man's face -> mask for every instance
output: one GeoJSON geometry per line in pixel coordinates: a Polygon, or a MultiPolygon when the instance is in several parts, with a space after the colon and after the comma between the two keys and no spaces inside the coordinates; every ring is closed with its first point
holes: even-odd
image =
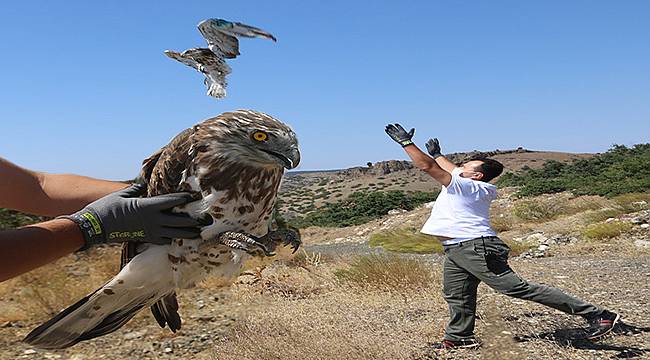
{"type": "Polygon", "coordinates": [[[479,160],[472,160],[474,161],[469,161],[461,165],[462,173],[459,175],[462,177],[469,178],[473,180],[477,180],[480,181],[483,177],[483,173],[476,170],[481,166],[483,162],[479,160]]]}

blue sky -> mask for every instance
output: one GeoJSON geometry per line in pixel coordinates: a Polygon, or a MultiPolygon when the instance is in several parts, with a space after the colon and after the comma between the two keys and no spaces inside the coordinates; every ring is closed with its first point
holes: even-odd
{"type": "Polygon", "coordinates": [[[0,130],[0,156],[32,169],[54,172],[69,172],[110,179],[126,179],[138,173],[141,161],[182,130],[206,118],[232,109],[249,108],[266,112],[292,125],[300,138],[303,157],[302,170],[340,168],[406,156],[382,131],[387,122],[398,122],[417,129],[415,140],[421,146],[429,137],[438,136],[445,152],[515,148],[577,152],[603,152],[613,143],[628,145],[650,141],[650,1],[631,1],[197,1],[26,1],[4,3],[0,15],[0,130]],[[232,61],[227,99],[219,101],[206,96],[200,74],[162,55],[165,49],[181,50],[205,45],[195,26],[201,19],[219,17],[258,26],[275,34],[279,42],[243,39],[240,57],[232,61]]]}

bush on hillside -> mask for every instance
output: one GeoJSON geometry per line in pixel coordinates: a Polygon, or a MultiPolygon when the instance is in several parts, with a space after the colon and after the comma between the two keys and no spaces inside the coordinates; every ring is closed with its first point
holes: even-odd
{"type": "Polygon", "coordinates": [[[371,192],[363,191],[352,193],[347,199],[332,203],[326,204],[322,207],[302,218],[294,220],[293,225],[300,227],[316,226],[335,227],[342,227],[362,224],[385,215],[392,209],[398,209],[411,210],[421,204],[435,200],[438,192],[420,192],[406,193],[402,191],[373,191],[371,192]]]}
{"type": "Polygon", "coordinates": [[[643,192],[650,189],[650,144],[639,144],[630,148],[620,145],[615,145],[605,153],[597,155],[591,158],[577,160],[570,163],[563,163],[553,160],[546,162],[541,169],[529,169],[516,174],[509,172],[500,177],[496,183],[500,186],[517,186],[522,187],[517,194],[521,196],[532,196],[547,193],[556,193],[564,191],[570,191],[576,195],[597,195],[610,197],[633,192],[643,192]]]}
{"type": "Polygon", "coordinates": [[[419,229],[411,228],[400,228],[402,229],[386,230],[375,233],[370,236],[369,241],[369,246],[380,246],[386,250],[395,252],[428,254],[426,253],[443,253],[443,248],[441,243],[436,237],[420,233],[419,229]]]}
{"type": "Polygon", "coordinates": [[[0,230],[4,230],[16,228],[23,226],[40,222],[47,220],[47,218],[40,216],[24,214],[16,211],[2,208],[0,208],[0,230]]]}
{"type": "Polygon", "coordinates": [[[588,239],[595,240],[600,240],[612,238],[618,236],[624,232],[631,230],[633,226],[631,223],[622,221],[616,221],[607,223],[608,222],[594,224],[590,225],[582,230],[582,236],[588,239]]]}

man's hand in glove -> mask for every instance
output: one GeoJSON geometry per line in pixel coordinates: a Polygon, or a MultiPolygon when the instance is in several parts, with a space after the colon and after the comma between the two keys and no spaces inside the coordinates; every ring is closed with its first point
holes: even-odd
{"type": "Polygon", "coordinates": [[[94,245],[104,243],[113,243],[129,241],[146,242],[158,244],[169,244],[173,238],[196,238],[200,232],[199,225],[206,225],[184,214],[172,213],[171,209],[185,204],[193,200],[190,193],[175,193],[146,198],[137,197],[146,193],[146,187],[142,185],[133,185],[125,189],[108,195],[93,202],[77,213],[61,217],[72,220],[79,225],[85,240],[84,250],[94,245]]]}
{"type": "Polygon", "coordinates": [[[390,124],[386,126],[385,131],[391,138],[403,147],[413,144],[412,139],[416,128],[412,128],[408,133],[400,124],[396,123],[397,124],[390,124]]]}
{"type": "Polygon", "coordinates": [[[438,158],[438,157],[442,156],[441,149],[439,142],[437,138],[433,138],[435,139],[429,139],[425,145],[430,156],[434,159],[438,158]]]}

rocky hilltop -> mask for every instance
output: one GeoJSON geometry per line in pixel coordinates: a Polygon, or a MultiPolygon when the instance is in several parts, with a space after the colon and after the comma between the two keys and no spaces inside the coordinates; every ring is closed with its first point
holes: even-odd
{"type": "MultiPolygon", "coordinates": [[[[415,191],[434,191],[438,186],[429,176],[413,166],[412,162],[405,160],[388,160],[345,169],[321,171],[291,172],[286,175],[280,190],[280,209],[283,214],[290,218],[304,215],[329,202],[335,202],[345,198],[355,191],[381,191],[398,190],[410,192],[415,191]]],[[[475,150],[468,152],[451,153],[445,156],[455,163],[459,164],[473,158],[491,157],[503,163],[507,171],[517,171],[525,166],[532,168],[540,167],[547,160],[567,161],[592,156],[591,154],[575,154],[559,152],[548,152],[534,151],[520,147],[516,149],[481,151],[475,150]]]]}

